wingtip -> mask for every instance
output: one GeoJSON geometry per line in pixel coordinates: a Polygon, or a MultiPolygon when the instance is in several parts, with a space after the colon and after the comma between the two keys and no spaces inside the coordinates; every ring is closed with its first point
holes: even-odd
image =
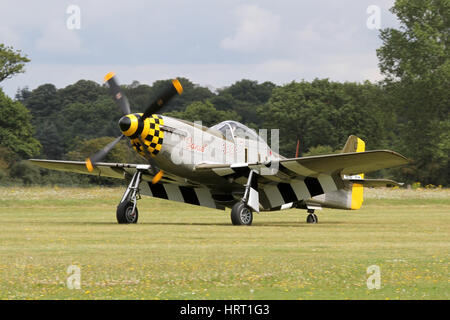
{"type": "Polygon", "coordinates": [[[404,161],[404,164],[408,164],[412,162],[413,160],[410,159],[399,153],[395,151],[389,150],[384,150],[391,153],[396,156],[400,158],[404,161]]]}

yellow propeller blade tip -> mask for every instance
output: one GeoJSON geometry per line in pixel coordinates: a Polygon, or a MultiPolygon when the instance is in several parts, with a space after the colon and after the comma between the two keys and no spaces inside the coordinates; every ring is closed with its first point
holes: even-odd
{"type": "Polygon", "coordinates": [[[106,76],[105,74],[104,81],[105,82],[106,82],[111,79],[111,78],[115,76],[115,73],[113,72],[109,72],[106,76]]]}
{"type": "Polygon", "coordinates": [[[161,179],[163,175],[163,171],[161,169],[154,177],[152,180],[152,184],[154,184],[158,183],[161,179]]]}
{"type": "Polygon", "coordinates": [[[175,88],[178,93],[178,94],[182,94],[183,90],[183,88],[181,84],[178,79],[174,79],[173,81],[172,79],[172,82],[175,88]]]}
{"type": "Polygon", "coordinates": [[[90,159],[88,158],[87,157],[85,164],[89,172],[91,172],[95,169],[94,168],[90,159]]]}

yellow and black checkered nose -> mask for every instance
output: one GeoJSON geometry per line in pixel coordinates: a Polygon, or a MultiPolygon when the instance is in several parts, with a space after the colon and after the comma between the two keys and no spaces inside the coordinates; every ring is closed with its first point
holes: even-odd
{"type": "Polygon", "coordinates": [[[122,133],[130,139],[133,147],[138,153],[144,156],[146,153],[144,149],[145,147],[151,155],[157,155],[162,147],[164,137],[164,133],[160,127],[163,123],[163,119],[158,115],[154,114],[143,121],[142,118],[142,114],[130,114],[123,117],[119,120],[119,126],[122,133]],[[141,140],[146,145],[142,146],[141,140]]]}

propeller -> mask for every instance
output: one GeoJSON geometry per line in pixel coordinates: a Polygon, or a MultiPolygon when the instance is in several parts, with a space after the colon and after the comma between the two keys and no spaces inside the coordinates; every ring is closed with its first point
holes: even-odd
{"type": "Polygon", "coordinates": [[[115,75],[113,72],[109,72],[104,78],[104,82],[108,83],[110,93],[112,97],[115,101],[122,111],[123,115],[126,115],[131,113],[130,106],[127,98],[123,92],[119,85],[115,79],[115,75]]]}
{"type": "Polygon", "coordinates": [[[143,141],[141,137],[139,136],[138,138],[144,151],[144,153],[149,157],[147,158],[151,166],[151,170],[154,177],[153,177],[151,182],[153,184],[157,183],[161,179],[163,175],[163,171],[158,167],[156,163],[153,159],[152,156],[145,146],[146,146],[143,141]]]}
{"type": "MultiPolygon", "coordinates": [[[[166,88],[146,109],[140,121],[144,121],[152,115],[156,113],[164,107],[171,98],[178,94],[182,93],[183,89],[179,80],[174,79],[169,87],[166,88]]],[[[104,81],[108,83],[109,90],[111,95],[125,116],[131,113],[131,112],[128,100],[119,85],[115,79],[115,74],[111,72],[104,77],[104,81]]],[[[86,159],[86,166],[89,171],[92,172],[96,163],[100,162],[111,150],[124,136],[124,133],[102,149],[86,159]]],[[[155,184],[162,178],[163,172],[152,158],[151,154],[147,149],[140,135],[137,136],[139,140],[150,164],[153,176],[152,183],[155,184]]]]}
{"type": "Polygon", "coordinates": [[[88,171],[92,172],[94,168],[95,164],[102,160],[112,149],[124,136],[123,134],[117,138],[113,141],[97,152],[86,159],[86,166],[88,170],[88,171]]]}
{"type": "Polygon", "coordinates": [[[172,85],[168,87],[160,94],[158,98],[153,101],[146,109],[142,117],[143,122],[144,121],[153,114],[157,113],[167,102],[177,94],[181,94],[183,91],[183,89],[179,81],[180,80],[175,79],[173,80],[172,81],[172,85]]]}

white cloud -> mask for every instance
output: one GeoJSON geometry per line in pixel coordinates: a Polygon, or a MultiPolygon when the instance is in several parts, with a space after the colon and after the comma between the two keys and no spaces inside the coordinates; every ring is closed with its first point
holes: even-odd
{"type": "Polygon", "coordinates": [[[227,49],[246,52],[251,51],[260,50],[272,45],[276,40],[280,30],[280,16],[274,14],[269,11],[263,9],[256,5],[242,5],[237,8],[236,12],[239,22],[236,32],[233,36],[225,38],[221,42],[221,47],[227,49]]]}
{"type": "Polygon", "coordinates": [[[1,43],[2,43],[8,46],[12,46],[16,48],[20,47],[20,37],[17,32],[14,31],[11,27],[4,25],[0,25],[0,35],[1,43]]]}
{"type": "MultiPolygon", "coordinates": [[[[166,2],[130,0],[127,6],[113,5],[107,0],[91,1],[85,0],[74,1],[81,9],[81,30],[68,30],[66,26],[68,1],[52,0],[41,2],[32,2],[25,0],[1,0],[0,7],[3,16],[0,22],[0,41],[23,51],[32,61],[26,65],[27,72],[0,83],[9,95],[14,95],[17,87],[29,86],[33,88],[50,81],[60,88],[82,79],[90,79],[101,83],[104,73],[115,70],[123,84],[136,80],[145,83],[176,76],[184,76],[199,84],[223,87],[245,78],[282,84],[301,79],[328,78],[338,81],[362,81],[366,79],[375,81],[380,79],[375,51],[381,44],[377,31],[366,29],[366,9],[371,1],[290,1],[248,0],[216,1],[198,0],[194,1],[174,0],[166,2]]],[[[387,11],[394,0],[378,0],[377,4],[382,8],[382,27],[396,26],[395,17],[387,11]]]]}
{"type": "Polygon", "coordinates": [[[82,53],[87,51],[82,48],[82,42],[77,29],[69,30],[65,24],[64,25],[64,20],[55,20],[45,27],[43,33],[36,41],[36,49],[40,51],[47,52],[54,54],[63,53],[77,54],[82,53]]]}

